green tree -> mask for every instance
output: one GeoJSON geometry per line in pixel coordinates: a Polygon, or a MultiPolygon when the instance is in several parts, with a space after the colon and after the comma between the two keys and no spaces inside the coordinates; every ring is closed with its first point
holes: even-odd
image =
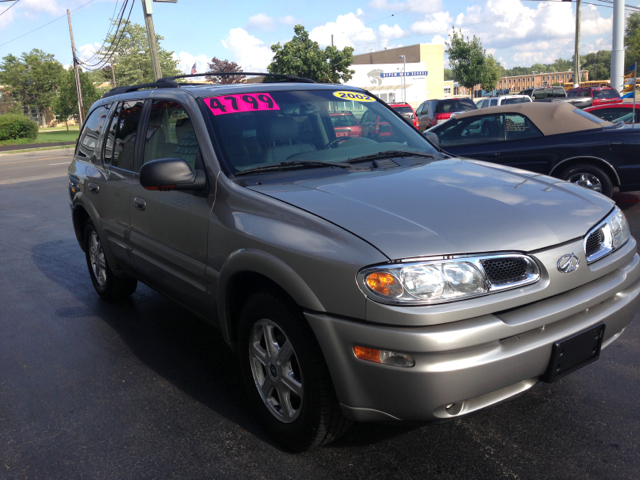
{"type": "Polygon", "coordinates": [[[589,70],[589,80],[606,80],[610,79],[611,59],[611,51],[602,50],[597,52],[581,55],[580,58],[581,70],[589,70]]]}
{"type": "Polygon", "coordinates": [[[480,83],[485,90],[490,90],[494,89],[499,77],[499,66],[492,56],[487,56],[485,51],[479,38],[475,36],[471,39],[463,36],[462,31],[458,31],[454,28],[452,33],[449,36],[449,42],[446,43],[447,48],[446,52],[449,57],[449,63],[454,79],[466,88],[472,88],[480,83]],[[494,76],[498,70],[498,77],[494,76]]]}
{"type": "Polygon", "coordinates": [[[54,104],[64,68],[52,55],[34,48],[31,52],[22,54],[19,58],[11,54],[5,56],[0,64],[0,82],[11,95],[16,102],[25,107],[34,107],[43,112],[54,104]]]}
{"type": "Polygon", "coordinates": [[[335,47],[329,46],[322,50],[317,43],[309,38],[309,34],[302,25],[295,25],[294,30],[295,34],[291,41],[287,42],[282,46],[278,43],[271,46],[274,56],[272,63],[267,67],[270,73],[296,75],[324,83],[333,83],[346,82],[351,79],[355,71],[348,68],[353,62],[353,47],[345,47],[342,51],[335,47]]]}
{"type": "MultiPolygon", "coordinates": [[[[154,78],[146,31],[142,25],[126,22],[118,35],[112,34],[105,39],[104,46],[97,54],[103,57],[107,57],[114,51],[111,61],[115,66],[116,80],[119,86],[154,82],[154,78]]],[[[156,41],[162,76],[172,76],[181,74],[177,67],[178,61],[172,58],[173,53],[162,48],[159,43],[165,38],[156,34],[156,41]]],[[[111,81],[111,71],[107,69],[102,71],[103,81],[111,81]]]]}
{"type": "Polygon", "coordinates": [[[447,81],[454,80],[452,70],[450,69],[445,68],[444,71],[444,80],[447,81]]]}
{"type": "Polygon", "coordinates": [[[640,13],[633,13],[627,17],[625,33],[625,73],[627,73],[630,66],[636,62],[640,62],[640,13]]]}
{"type": "MultiPolygon", "coordinates": [[[[68,118],[72,116],[78,119],[78,99],[77,95],[75,74],[72,67],[63,74],[57,98],[54,107],[54,113],[65,121],[68,131],[68,118]]],[[[101,97],[96,89],[91,79],[91,74],[79,70],[80,83],[82,91],[82,96],[85,116],[91,105],[101,97]]]]}
{"type": "Polygon", "coordinates": [[[485,59],[485,64],[483,70],[482,78],[480,83],[483,89],[487,91],[491,91],[495,89],[500,78],[504,70],[491,54],[489,54],[485,59]]]}

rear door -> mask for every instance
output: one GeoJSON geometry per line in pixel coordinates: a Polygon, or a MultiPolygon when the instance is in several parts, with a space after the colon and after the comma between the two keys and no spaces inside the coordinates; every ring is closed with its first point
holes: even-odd
{"type": "MultiPolygon", "coordinates": [[[[208,299],[208,286],[205,276],[209,219],[213,200],[209,196],[209,191],[152,191],[144,189],[137,180],[131,189],[129,205],[131,230],[130,239],[133,248],[132,252],[137,269],[147,283],[175,298],[196,312],[205,315],[210,314],[208,299]]],[[[148,101],[140,161],[137,166],[138,171],[144,163],[163,158],[181,158],[193,169],[205,170],[197,136],[191,120],[196,114],[175,100],[152,99],[148,101]]]]}
{"type": "Polygon", "coordinates": [[[132,100],[117,103],[112,109],[108,124],[100,143],[103,148],[96,150],[94,159],[95,168],[87,180],[86,190],[97,213],[101,239],[108,244],[107,250],[116,257],[117,267],[130,271],[135,269],[130,255],[129,232],[129,191],[136,180],[135,165],[135,149],[137,134],[143,107],[143,100],[132,100]]]}

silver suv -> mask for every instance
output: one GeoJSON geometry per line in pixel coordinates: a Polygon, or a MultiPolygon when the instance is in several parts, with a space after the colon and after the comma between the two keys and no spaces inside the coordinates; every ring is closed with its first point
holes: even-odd
{"type": "Polygon", "coordinates": [[[519,394],[541,381],[551,382],[599,358],[600,351],[620,336],[639,308],[640,261],[624,215],[611,200],[595,192],[539,174],[451,156],[437,149],[402,117],[361,89],[273,76],[271,84],[189,85],[166,79],[150,85],[117,88],[92,106],[69,169],[69,190],[73,223],[96,292],[107,300],[132,296],[139,280],[179,302],[203,320],[215,324],[240,362],[249,398],[269,433],[293,450],[304,450],[337,439],[353,421],[434,421],[457,418],[519,394]],[[360,137],[337,136],[329,115],[346,110],[359,118],[371,111],[385,127],[360,137]]]}

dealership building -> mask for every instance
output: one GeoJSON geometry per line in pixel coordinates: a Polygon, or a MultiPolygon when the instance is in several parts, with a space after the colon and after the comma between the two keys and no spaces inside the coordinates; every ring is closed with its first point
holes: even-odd
{"type": "Polygon", "coordinates": [[[426,99],[433,99],[444,98],[445,94],[444,69],[444,45],[420,44],[384,50],[354,56],[354,60],[350,68],[356,72],[346,84],[366,89],[384,101],[389,103],[405,101],[416,107],[426,99]]]}

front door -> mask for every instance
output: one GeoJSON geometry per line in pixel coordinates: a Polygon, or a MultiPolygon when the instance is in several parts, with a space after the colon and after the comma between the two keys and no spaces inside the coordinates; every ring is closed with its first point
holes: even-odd
{"type": "MultiPolygon", "coordinates": [[[[184,191],[149,191],[136,182],[130,193],[130,222],[131,226],[130,241],[133,247],[133,256],[138,270],[145,282],[173,297],[197,313],[209,315],[209,287],[205,279],[209,217],[212,205],[208,192],[184,191]]],[[[204,170],[198,142],[187,110],[175,101],[155,99],[151,103],[140,165],[153,160],[163,158],[183,158],[191,168],[204,170]]]]}

